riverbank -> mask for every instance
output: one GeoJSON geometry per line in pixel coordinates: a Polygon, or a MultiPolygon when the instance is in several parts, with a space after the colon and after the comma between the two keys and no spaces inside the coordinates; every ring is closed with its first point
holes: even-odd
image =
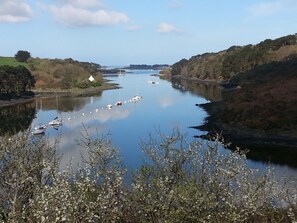
{"type": "Polygon", "coordinates": [[[224,121],[224,116],[226,113],[224,102],[220,101],[221,102],[214,102],[203,104],[199,104],[198,106],[204,109],[209,115],[206,119],[204,124],[199,126],[193,127],[203,131],[209,132],[205,135],[199,136],[201,138],[205,138],[209,139],[218,134],[222,136],[227,142],[232,142],[232,144],[240,147],[259,146],[275,146],[291,148],[297,148],[297,139],[295,130],[260,129],[250,128],[246,126],[239,122],[228,123],[224,121]]]}
{"type": "Polygon", "coordinates": [[[221,86],[221,84],[224,82],[217,80],[203,79],[195,78],[191,78],[180,75],[175,75],[170,77],[172,78],[170,79],[174,79],[185,80],[197,83],[206,84],[210,84],[214,85],[221,86]]]}
{"type": "Polygon", "coordinates": [[[33,92],[32,96],[24,95],[17,98],[15,98],[8,100],[0,100],[0,108],[2,107],[13,106],[13,105],[26,103],[34,100],[37,98],[46,97],[46,98],[58,96],[67,96],[71,97],[96,95],[97,94],[101,92],[106,90],[110,90],[119,88],[118,84],[114,83],[105,83],[101,86],[97,87],[93,87],[85,89],[80,89],[76,88],[70,89],[33,89],[32,92],[33,92]]]}

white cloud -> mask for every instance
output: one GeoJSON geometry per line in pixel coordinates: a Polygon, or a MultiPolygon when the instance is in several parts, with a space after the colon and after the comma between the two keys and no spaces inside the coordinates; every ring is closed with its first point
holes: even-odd
{"type": "Polygon", "coordinates": [[[124,13],[105,9],[102,0],[55,0],[52,5],[42,5],[42,7],[50,12],[53,16],[56,21],[66,26],[73,27],[99,26],[106,26],[115,25],[121,23],[125,23],[129,21],[128,16],[124,13]]]}
{"type": "Polygon", "coordinates": [[[50,7],[50,11],[53,15],[56,20],[61,23],[67,26],[73,27],[92,26],[101,26],[114,25],[120,23],[126,22],[129,20],[128,16],[123,13],[98,9],[96,11],[92,11],[84,8],[81,8],[70,5],[66,5],[62,7],[52,6],[50,7]]]}
{"type": "Polygon", "coordinates": [[[177,33],[182,32],[180,30],[173,25],[168,23],[163,22],[158,25],[160,26],[158,26],[156,31],[160,33],[170,33],[175,32],[177,33]]]}
{"type": "Polygon", "coordinates": [[[99,0],[57,0],[57,2],[62,4],[63,5],[70,5],[81,8],[86,8],[86,9],[90,8],[94,8],[103,7],[103,3],[99,0]]]}
{"type": "Polygon", "coordinates": [[[0,0],[0,6],[1,4],[0,11],[0,22],[3,23],[11,23],[24,22],[28,21],[32,18],[33,14],[32,10],[29,4],[28,4],[23,0],[0,0]]]}
{"type": "Polygon", "coordinates": [[[161,98],[159,102],[161,108],[166,108],[171,106],[175,104],[174,103],[177,101],[173,98],[171,97],[163,97],[165,98],[161,98]]]}

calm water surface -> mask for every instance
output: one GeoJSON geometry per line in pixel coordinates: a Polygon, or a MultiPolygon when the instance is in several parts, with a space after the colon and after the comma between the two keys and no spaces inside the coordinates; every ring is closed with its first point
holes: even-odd
{"type": "MultiPolygon", "coordinates": [[[[47,128],[45,135],[52,141],[59,139],[59,151],[63,156],[61,168],[65,167],[71,157],[73,163],[79,163],[83,150],[78,144],[79,139],[81,139],[86,129],[91,136],[107,136],[111,141],[113,146],[119,149],[124,161],[125,166],[131,171],[141,165],[143,155],[140,149],[140,141],[146,139],[150,132],[153,136],[157,134],[156,130],[160,130],[164,134],[170,134],[173,128],[178,127],[182,133],[186,134],[189,141],[194,140],[194,136],[200,135],[204,133],[189,127],[194,126],[201,125],[207,115],[203,110],[194,104],[203,103],[220,99],[220,90],[213,86],[201,85],[193,83],[181,82],[169,82],[149,75],[157,72],[155,71],[133,71],[123,76],[107,77],[112,81],[119,84],[121,88],[119,89],[105,91],[95,96],[87,97],[59,97],[48,99],[39,99],[32,103],[6,108],[0,110],[0,135],[13,126],[16,130],[22,130],[31,126],[33,127],[39,124],[46,124],[57,116],[64,121],[63,125],[57,129],[47,128]],[[129,101],[135,94],[144,97],[135,103],[129,101]],[[123,101],[123,106],[117,106],[114,105],[116,101],[123,101]],[[107,109],[107,104],[113,104],[112,109],[107,109]],[[16,114],[13,119],[7,114],[16,114]],[[150,81],[158,82],[158,84],[151,84],[150,81]]],[[[297,176],[297,169],[292,165],[284,163],[281,165],[276,162],[272,163],[277,175],[297,176]]],[[[261,169],[268,164],[259,158],[257,161],[249,160],[249,165],[253,168],[257,168],[261,169]]],[[[265,154],[260,156],[269,156],[269,152],[265,154]]]]}

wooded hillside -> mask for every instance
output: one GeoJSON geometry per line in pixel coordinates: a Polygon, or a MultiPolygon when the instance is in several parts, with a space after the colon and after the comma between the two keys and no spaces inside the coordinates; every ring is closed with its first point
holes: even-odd
{"type": "Polygon", "coordinates": [[[58,88],[63,89],[76,88],[86,88],[91,86],[100,86],[102,81],[102,75],[97,70],[98,66],[100,69],[100,65],[92,63],[74,61],[72,58],[63,60],[59,59],[46,59],[32,58],[28,60],[28,67],[31,71],[36,80],[35,88],[58,88]],[[91,74],[96,80],[92,83],[88,80],[91,74]]]}
{"type": "Polygon", "coordinates": [[[51,89],[53,88],[58,89],[81,88],[85,88],[93,86],[95,87],[101,85],[103,80],[101,73],[97,70],[102,67],[98,64],[86,62],[82,62],[76,61],[70,58],[68,59],[50,59],[30,58],[25,62],[19,62],[14,59],[16,58],[8,57],[0,57],[0,65],[4,65],[13,67],[20,66],[20,65],[26,67],[32,74],[35,80],[35,89],[51,89]],[[91,75],[95,78],[95,82],[90,82],[88,79],[91,75]]]}
{"type": "Polygon", "coordinates": [[[256,45],[238,46],[233,46],[226,50],[215,53],[207,53],[200,55],[193,56],[188,60],[184,59],[172,65],[171,73],[173,76],[177,75],[181,75],[188,78],[195,78],[203,80],[220,81],[228,80],[230,78],[241,72],[247,71],[254,68],[259,65],[261,65],[275,61],[282,61],[292,55],[297,54],[297,39],[296,35],[290,35],[273,40],[268,39],[256,45]]]}

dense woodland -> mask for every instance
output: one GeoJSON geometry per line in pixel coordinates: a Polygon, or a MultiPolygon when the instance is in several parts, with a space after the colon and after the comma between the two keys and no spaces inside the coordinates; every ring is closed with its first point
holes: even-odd
{"type": "Polygon", "coordinates": [[[19,95],[34,87],[35,83],[35,79],[29,69],[28,69],[24,66],[18,65],[20,66],[15,67],[7,65],[3,65],[1,66],[0,67],[0,94],[12,94],[19,95]]]}

